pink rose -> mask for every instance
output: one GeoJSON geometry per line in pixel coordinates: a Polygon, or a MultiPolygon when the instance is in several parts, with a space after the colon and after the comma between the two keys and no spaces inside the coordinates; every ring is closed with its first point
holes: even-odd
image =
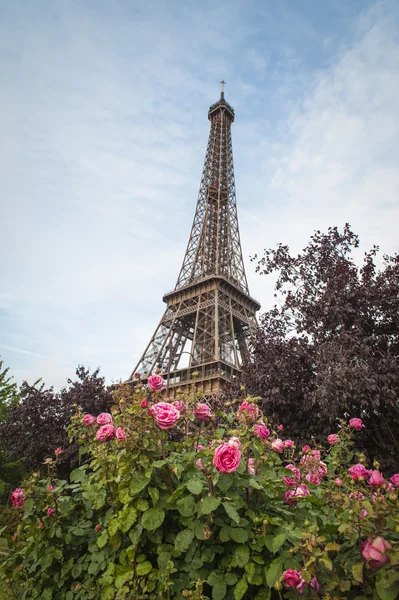
{"type": "Polygon", "coordinates": [[[175,401],[171,403],[179,410],[180,414],[186,414],[186,408],[185,404],[181,401],[175,401]]]}
{"type": "Polygon", "coordinates": [[[363,426],[363,423],[361,419],[357,418],[351,418],[349,422],[350,427],[355,429],[357,430],[361,430],[363,426]]]}
{"type": "Polygon", "coordinates": [[[281,439],[277,438],[271,443],[271,447],[275,452],[280,453],[284,451],[284,443],[281,439]]]}
{"type": "Polygon", "coordinates": [[[262,423],[263,424],[256,424],[254,427],[255,432],[257,436],[263,439],[265,439],[270,435],[270,431],[267,426],[262,423]]]}
{"type": "Polygon", "coordinates": [[[48,488],[48,492],[51,492],[56,488],[52,485],[50,485],[48,488]]]}
{"type": "Polygon", "coordinates": [[[97,524],[95,527],[95,530],[98,534],[99,530],[100,532],[102,528],[101,524],[97,524]]]}
{"type": "Polygon", "coordinates": [[[395,474],[390,478],[390,481],[395,485],[393,486],[399,487],[399,473],[395,474]]]}
{"type": "Polygon", "coordinates": [[[283,496],[287,503],[294,505],[298,499],[300,499],[309,495],[310,495],[310,492],[306,485],[307,484],[300,484],[294,489],[289,490],[283,494],[283,496]]]}
{"type": "Polygon", "coordinates": [[[18,508],[23,507],[26,499],[26,493],[24,489],[20,488],[16,488],[10,495],[11,501],[13,505],[14,506],[18,508]]]}
{"type": "Polygon", "coordinates": [[[137,373],[134,374],[134,377],[139,379],[141,376],[141,374],[137,372],[137,373]]]}
{"type": "Polygon", "coordinates": [[[310,587],[316,591],[316,593],[318,593],[320,589],[320,586],[318,581],[316,577],[313,577],[310,582],[310,587]]]}
{"type": "Polygon", "coordinates": [[[85,414],[84,417],[83,421],[85,426],[87,427],[93,424],[95,421],[96,420],[94,416],[90,414],[85,414]]]}
{"type": "Polygon", "coordinates": [[[163,430],[167,430],[173,428],[176,422],[180,416],[180,411],[172,404],[165,402],[160,402],[152,406],[150,412],[153,416],[159,428],[163,430]]]}
{"type": "Polygon", "coordinates": [[[278,426],[277,430],[280,431],[284,430],[284,426],[285,425],[282,424],[278,425],[278,426]]]}
{"type": "Polygon", "coordinates": [[[204,403],[199,402],[194,410],[194,417],[200,420],[207,420],[211,415],[211,410],[209,406],[204,403]]]}
{"type": "Polygon", "coordinates": [[[311,449],[312,448],[308,445],[305,445],[302,450],[303,450],[304,453],[308,453],[311,449]]]}
{"type": "Polygon", "coordinates": [[[386,541],[381,537],[377,537],[374,541],[368,540],[364,545],[362,550],[362,554],[365,560],[369,562],[372,568],[378,567],[390,560],[389,557],[385,555],[386,550],[390,549],[392,546],[386,541]]]}
{"type": "Polygon", "coordinates": [[[306,581],[302,577],[302,573],[293,569],[289,569],[283,573],[283,577],[285,584],[289,587],[297,589],[302,594],[302,588],[306,585],[306,581]]]}
{"type": "Polygon", "coordinates": [[[286,448],[290,448],[294,446],[294,442],[291,440],[289,439],[284,441],[284,447],[286,448]]]}
{"type": "Polygon", "coordinates": [[[52,508],[48,508],[47,511],[47,516],[50,517],[54,515],[55,513],[55,509],[52,508]]]}
{"type": "Polygon", "coordinates": [[[315,485],[319,485],[320,483],[320,478],[317,474],[313,472],[306,475],[306,480],[310,483],[315,485]]]}
{"type": "Polygon", "coordinates": [[[330,434],[329,436],[328,434],[327,440],[330,445],[333,445],[337,443],[338,439],[338,435],[336,434],[330,434]]]}
{"type": "Polygon", "coordinates": [[[349,468],[349,473],[353,480],[358,481],[361,476],[364,480],[369,474],[369,470],[368,470],[360,463],[359,463],[349,468]]]}
{"type": "Polygon", "coordinates": [[[113,420],[111,414],[107,413],[101,413],[97,418],[97,424],[100,425],[112,424],[113,420]]]}
{"type": "Polygon", "coordinates": [[[217,470],[223,473],[228,473],[236,471],[236,470],[240,464],[241,458],[241,454],[239,449],[234,444],[224,443],[216,448],[214,455],[213,462],[214,465],[217,470]]]}
{"type": "Polygon", "coordinates": [[[195,464],[197,468],[202,469],[204,468],[202,463],[201,459],[198,459],[195,464]]]}
{"type": "Polygon", "coordinates": [[[335,480],[335,484],[340,487],[341,487],[343,483],[341,479],[340,478],[336,478],[335,480]]]}
{"type": "Polygon", "coordinates": [[[149,388],[154,391],[161,391],[164,385],[164,380],[160,375],[156,374],[150,376],[147,381],[149,388]]]}
{"type": "Polygon", "coordinates": [[[116,438],[120,441],[123,441],[126,437],[126,432],[120,427],[118,427],[115,432],[115,434],[116,438]]]}
{"type": "Polygon", "coordinates": [[[102,426],[97,430],[96,434],[96,438],[101,441],[105,441],[105,442],[109,441],[114,437],[115,433],[115,429],[112,424],[107,424],[102,426]]]}
{"type": "Polygon", "coordinates": [[[361,501],[365,500],[365,497],[363,493],[359,491],[354,491],[349,494],[349,499],[353,499],[356,501],[361,501]]]}
{"type": "Polygon", "coordinates": [[[367,517],[368,513],[366,509],[362,509],[359,515],[360,520],[361,519],[365,519],[367,517]]]}
{"type": "Polygon", "coordinates": [[[235,437],[230,438],[228,442],[227,443],[235,446],[240,450],[242,446],[242,444],[239,439],[240,438],[233,436],[235,437]]]}
{"type": "Polygon", "coordinates": [[[253,475],[257,474],[256,473],[255,464],[255,459],[253,458],[249,458],[248,463],[248,474],[253,475]]]}
{"type": "Polygon", "coordinates": [[[238,410],[237,416],[238,420],[245,422],[250,421],[248,422],[255,421],[257,418],[259,413],[259,409],[254,403],[248,403],[245,399],[241,404],[238,410]]]}
{"type": "Polygon", "coordinates": [[[58,455],[62,453],[62,448],[59,447],[55,449],[55,454],[58,455]]]}
{"type": "Polygon", "coordinates": [[[301,478],[301,474],[299,469],[292,464],[290,464],[285,466],[285,468],[289,470],[294,474],[296,482],[299,482],[301,478]]]}
{"type": "Polygon", "coordinates": [[[147,399],[145,397],[140,403],[140,407],[143,408],[148,408],[149,404],[147,399]]]}
{"type": "Polygon", "coordinates": [[[378,487],[384,484],[384,479],[381,473],[377,470],[371,470],[369,473],[370,477],[368,482],[370,486],[374,487],[378,487]]]}
{"type": "Polygon", "coordinates": [[[320,462],[317,466],[316,470],[319,477],[322,478],[326,477],[327,473],[327,467],[325,463],[324,462],[320,462]]]}

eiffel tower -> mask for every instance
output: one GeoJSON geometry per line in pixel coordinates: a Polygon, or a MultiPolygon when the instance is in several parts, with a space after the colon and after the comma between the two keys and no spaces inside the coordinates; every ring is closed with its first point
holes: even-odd
{"type": "Polygon", "coordinates": [[[150,341],[129,379],[134,380],[135,373],[140,373],[143,383],[156,370],[166,379],[167,383],[163,393],[172,400],[177,397],[177,392],[193,384],[210,400],[220,397],[226,386],[239,372],[242,363],[248,355],[248,339],[252,337],[257,325],[255,316],[261,305],[250,296],[243,262],[238,223],[231,132],[231,126],[235,117],[233,108],[224,99],[224,82],[221,82],[221,98],[209,108],[210,131],[196,209],[190,236],[182,267],[174,290],[164,295],[163,300],[166,304],[166,309],[150,341]]]}

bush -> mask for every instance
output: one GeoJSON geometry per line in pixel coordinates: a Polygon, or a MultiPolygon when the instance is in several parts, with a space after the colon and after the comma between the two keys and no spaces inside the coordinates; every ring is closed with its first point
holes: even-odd
{"type": "Polygon", "coordinates": [[[329,451],[314,447],[296,448],[284,435],[282,425],[274,429],[252,398],[212,415],[201,397],[188,396],[175,403],[160,402],[160,394],[138,385],[134,390],[123,385],[114,392],[115,407],[95,418],[81,412],[73,418],[69,436],[79,441],[81,454],[91,458],[71,473],[70,482],[53,477],[61,452],[47,460],[48,476],[43,479],[36,473],[13,498],[23,516],[13,541],[8,540],[14,551],[1,565],[5,579],[21,590],[21,598],[89,600],[184,598],[221,600],[303,598],[394,600],[399,592],[399,520],[398,497],[399,474],[388,483],[375,465],[366,469],[364,456],[354,456],[353,436],[361,435],[362,421],[343,422],[329,440],[329,451]]]}

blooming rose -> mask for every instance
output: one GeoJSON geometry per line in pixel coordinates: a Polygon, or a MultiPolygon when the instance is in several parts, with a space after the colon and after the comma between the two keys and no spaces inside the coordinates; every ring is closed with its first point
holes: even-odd
{"type": "Polygon", "coordinates": [[[335,484],[340,487],[341,487],[343,483],[341,479],[340,478],[336,478],[335,480],[335,484]]]}
{"type": "Polygon", "coordinates": [[[211,410],[209,406],[204,403],[198,403],[195,409],[194,410],[194,415],[197,419],[202,420],[207,420],[211,415],[211,410]]]}
{"type": "Polygon", "coordinates": [[[126,432],[120,427],[118,427],[115,432],[115,434],[116,438],[120,441],[123,441],[126,437],[126,432]]]}
{"type": "Polygon", "coordinates": [[[94,416],[90,414],[85,414],[84,417],[83,421],[85,426],[87,427],[93,424],[95,421],[96,420],[94,416]]]}
{"type": "Polygon", "coordinates": [[[262,423],[260,424],[256,424],[254,427],[254,428],[256,435],[263,439],[265,439],[270,435],[270,431],[267,426],[262,423]]]}
{"type": "Polygon", "coordinates": [[[310,492],[306,485],[307,484],[300,484],[294,489],[289,490],[283,494],[283,496],[287,503],[294,505],[296,501],[297,500],[306,496],[310,494],[310,492]]]}
{"type": "Polygon", "coordinates": [[[253,475],[257,474],[256,473],[255,464],[255,459],[253,458],[249,458],[248,463],[248,474],[253,475]]]}
{"type": "Polygon", "coordinates": [[[313,472],[306,475],[306,480],[310,483],[315,485],[319,485],[320,483],[320,478],[318,474],[313,472]]]}
{"type": "Polygon", "coordinates": [[[54,515],[55,513],[55,509],[52,508],[48,508],[47,511],[47,516],[50,517],[54,515]]]}
{"type": "Polygon", "coordinates": [[[22,507],[24,504],[26,497],[26,493],[24,489],[20,488],[16,488],[11,494],[11,501],[14,507],[22,507]]]}
{"type": "Polygon", "coordinates": [[[326,477],[327,473],[327,467],[325,463],[320,461],[318,465],[317,466],[316,470],[319,477],[322,478],[326,477]]]}
{"type": "Polygon", "coordinates": [[[164,380],[160,375],[156,374],[150,376],[147,381],[149,388],[154,391],[161,391],[164,385],[164,380]]]}
{"type": "Polygon", "coordinates": [[[361,463],[359,463],[349,468],[350,477],[351,476],[353,480],[358,481],[360,476],[364,479],[368,476],[369,472],[361,463]]]}
{"type": "Polygon", "coordinates": [[[241,404],[238,410],[237,416],[238,420],[245,422],[248,421],[255,421],[257,418],[259,413],[259,409],[254,403],[248,403],[245,399],[241,404]]]}
{"type": "Polygon", "coordinates": [[[227,473],[234,472],[238,467],[240,463],[241,459],[241,454],[239,449],[235,444],[224,443],[217,447],[214,454],[213,463],[217,470],[223,473],[227,473]]]}
{"type": "Polygon", "coordinates": [[[328,434],[327,440],[330,445],[333,445],[337,443],[338,439],[338,435],[336,434],[330,434],[329,436],[328,434]]]}
{"type": "Polygon", "coordinates": [[[186,414],[186,408],[185,404],[181,401],[174,401],[172,404],[178,409],[181,414],[186,414]]]}
{"type": "Polygon", "coordinates": [[[98,425],[102,425],[111,424],[113,420],[111,414],[107,413],[101,413],[97,418],[97,423],[98,425]]]}
{"type": "Polygon", "coordinates": [[[351,427],[357,430],[361,430],[363,426],[363,423],[361,419],[357,418],[351,418],[349,422],[350,427],[351,427]]]}
{"type": "Polygon", "coordinates": [[[369,473],[370,477],[368,481],[369,485],[373,487],[378,487],[384,484],[384,479],[381,473],[377,470],[371,470],[369,473]]]}
{"type": "Polygon", "coordinates": [[[230,438],[228,442],[227,443],[235,446],[239,449],[241,449],[242,445],[238,437],[234,436],[235,437],[230,438]]]}
{"type": "Polygon", "coordinates": [[[112,424],[108,424],[101,426],[96,433],[96,438],[101,441],[109,441],[114,437],[115,433],[115,429],[112,424]]]}
{"type": "Polygon", "coordinates": [[[289,470],[294,474],[297,483],[298,482],[299,482],[301,478],[301,474],[299,469],[292,464],[290,464],[285,466],[285,468],[289,470]]]}
{"type": "Polygon", "coordinates": [[[290,448],[294,446],[294,442],[291,440],[289,439],[284,441],[284,447],[286,448],[290,448]]]}
{"type": "Polygon", "coordinates": [[[365,560],[369,562],[371,567],[378,567],[390,560],[389,557],[385,555],[385,551],[392,547],[389,543],[379,536],[372,542],[369,538],[364,545],[362,550],[362,554],[365,560]]]}
{"type": "Polygon", "coordinates": [[[302,573],[293,569],[289,569],[283,573],[283,577],[285,584],[289,587],[296,588],[302,594],[302,588],[306,585],[306,581],[302,577],[302,573]]]}
{"type": "Polygon", "coordinates": [[[284,443],[281,439],[277,438],[271,444],[271,448],[275,451],[279,453],[283,452],[284,448],[284,443]]]}
{"type": "Polygon", "coordinates": [[[180,416],[180,411],[172,404],[165,402],[160,402],[152,406],[150,412],[153,416],[159,428],[163,430],[167,430],[173,428],[176,422],[180,416]]]}
{"type": "Polygon", "coordinates": [[[140,403],[140,408],[148,408],[149,404],[147,399],[145,397],[140,403]]]}
{"type": "Polygon", "coordinates": [[[390,481],[395,485],[393,486],[399,487],[399,473],[395,474],[390,478],[390,481]]]}

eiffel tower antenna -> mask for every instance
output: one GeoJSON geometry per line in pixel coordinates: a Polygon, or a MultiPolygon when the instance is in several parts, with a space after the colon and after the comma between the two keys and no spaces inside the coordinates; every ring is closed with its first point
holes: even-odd
{"type": "Polygon", "coordinates": [[[194,219],[183,263],[174,290],[164,295],[163,300],[166,304],[166,309],[148,345],[132,373],[131,380],[138,371],[144,382],[157,368],[168,382],[164,394],[172,399],[176,397],[178,388],[184,388],[195,383],[210,400],[223,394],[227,382],[239,373],[243,360],[248,356],[248,341],[254,334],[257,325],[255,316],[261,305],[250,296],[243,262],[238,223],[231,132],[231,127],[235,117],[234,109],[224,99],[224,81],[221,81],[221,98],[209,108],[210,131],[194,219]]]}

